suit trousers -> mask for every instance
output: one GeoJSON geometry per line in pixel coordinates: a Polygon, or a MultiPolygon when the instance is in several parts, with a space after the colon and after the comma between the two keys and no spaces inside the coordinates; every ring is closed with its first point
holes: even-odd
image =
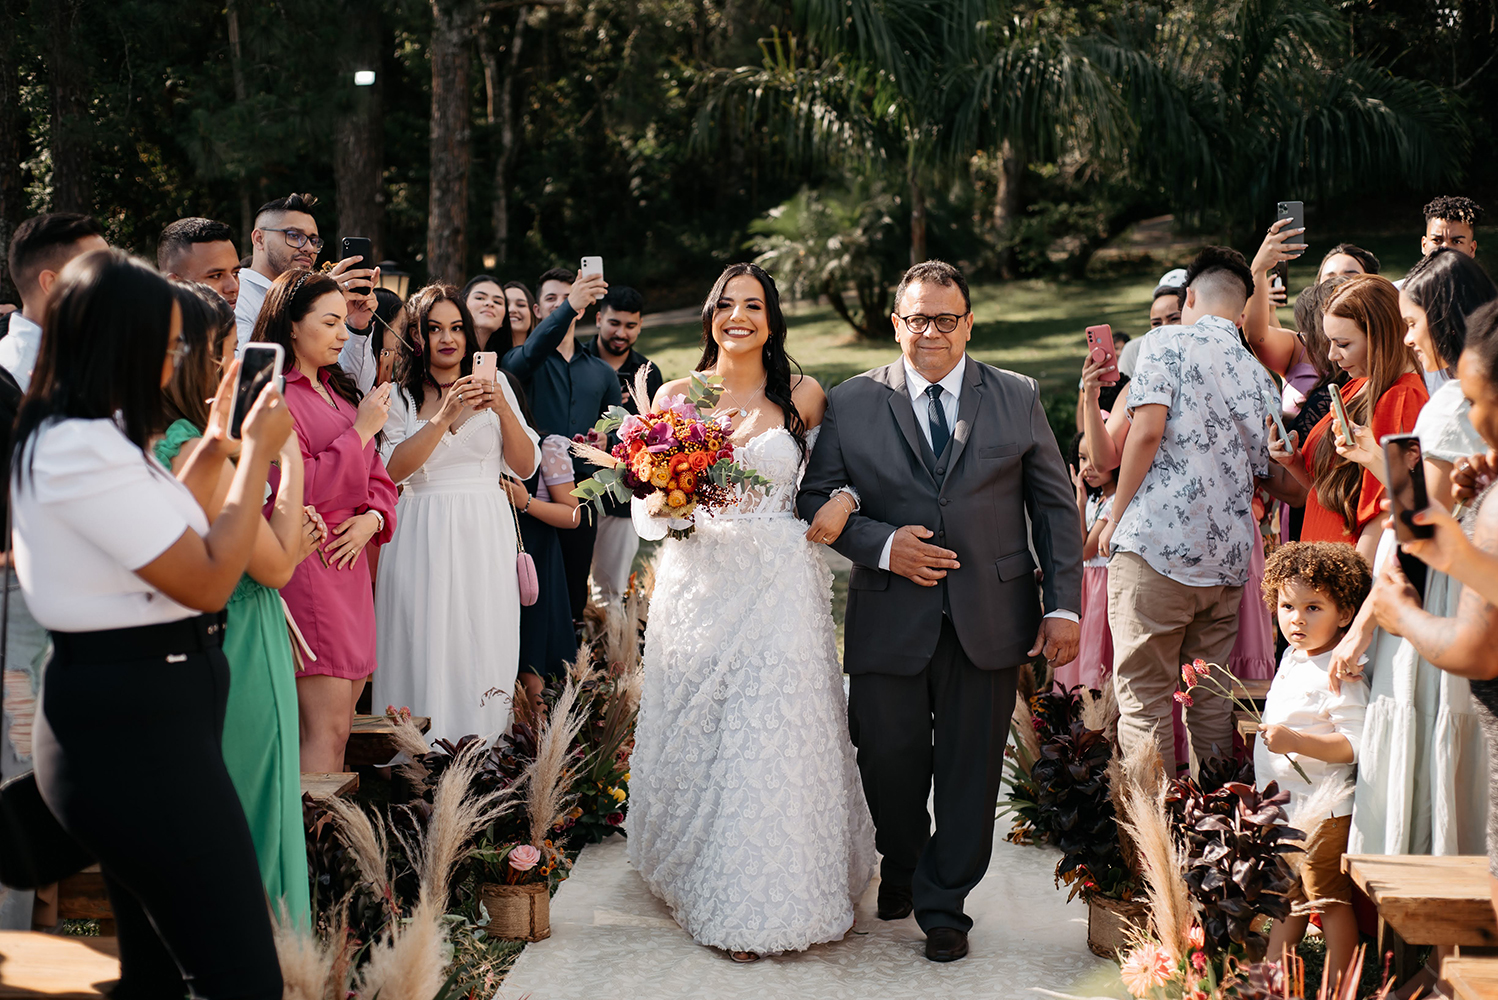
{"type": "Polygon", "coordinates": [[[849,705],[850,732],[876,833],[876,846],[883,857],[880,877],[890,884],[912,888],[915,918],[924,931],[944,926],[967,932],[973,921],[964,912],[965,897],[986,873],[992,850],[996,808],[1015,694],[1016,670],[978,670],[964,653],[950,619],[944,613],[936,652],[923,670],[912,676],[866,673],[851,675],[849,705]],[[934,785],[935,833],[926,807],[934,785]]]}
{"type": "MultiPolygon", "coordinates": [[[[1225,666],[1236,640],[1243,586],[1189,586],[1164,577],[1135,552],[1117,551],[1108,563],[1108,611],[1115,652],[1114,687],[1120,711],[1119,742],[1125,753],[1143,741],[1155,739],[1169,775],[1175,765],[1172,698],[1179,688],[1182,664],[1198,658],[1225,666]]],[[[1201,760],[1232,755],[1232,702],[1202,688],[1183,713],[1190,739],[1193,774],[1201,760]]]]}

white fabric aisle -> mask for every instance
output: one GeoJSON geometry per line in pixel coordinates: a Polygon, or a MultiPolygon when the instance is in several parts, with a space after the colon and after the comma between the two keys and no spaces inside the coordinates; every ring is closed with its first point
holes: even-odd
{"type": "Polygon", "coordinates": [[[884,923],[875,917],[876,886],[871,886],[857,909],[857,924],[844,941],[740,966],[721,952],[697,946],[627,864],[622,836],[584,849],[573,873],[552,900],[552,938],[526,946],[495,1000],[584,1000],[698,998],[705,1000],[917,1000],[1038,998],[1032,987],[1083,997],[1125,997],[1114,964],[1093,956],[1086,948],[1086,907],[1080,900],[1066,904],[1066,889],[1056,890],[1052,877],[1059,854],[1053,849],[996,843],[989,872],[968,899],[968,911],[975,919],[968,958],[951,964],[930,963],[923,955],[924,938],[913,918],[884,923]]]}

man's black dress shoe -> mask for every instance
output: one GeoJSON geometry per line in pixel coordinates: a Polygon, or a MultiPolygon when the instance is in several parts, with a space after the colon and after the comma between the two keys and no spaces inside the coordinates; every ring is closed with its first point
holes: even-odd
{"type": "Polygon", "coordinates": [[[912,889],[908,886],[899,886],[881,881],[878,893],[877,912],[879,918],[886,921],[902,919],[910,915],[913,910],[912,889]]]}
{"type": "Polygon", "coordinates": [[[950,962],[964,958],[968,953],[968,940],[965,932],[950,927],[936,927],[928,933],[926,945],[926,957],[933,962],[950,962]]]}

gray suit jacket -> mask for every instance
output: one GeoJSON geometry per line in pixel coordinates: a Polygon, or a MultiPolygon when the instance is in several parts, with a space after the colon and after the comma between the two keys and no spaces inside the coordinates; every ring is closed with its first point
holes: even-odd
{"type": "Polygon", "coordinates": [[[945,577],[951,619],[965,654],[980,669],[1000,669],[1026,662],[1043,614],[1034,580],[1030,539],[1042,565],[1044,609],[1080,611],[1083,539],[1072,485],[1041,404],[1035,380],[968,359],[951,446],[939,475],[907,392],[903,359],[835,386],[798,498],[798,511],[809,522],[838,486],[851,485],[860,493],[862,509],[851,517],[834,548],[853,561],[845,627],[845,668],[848,673],[916,674],[926,667],[937,646],[943,611],[943,587],[927,588],[877,566],[886,540],[900,525],[924,525],[936,534],[928,541],[955,551],[962,567],[945,577]]]}

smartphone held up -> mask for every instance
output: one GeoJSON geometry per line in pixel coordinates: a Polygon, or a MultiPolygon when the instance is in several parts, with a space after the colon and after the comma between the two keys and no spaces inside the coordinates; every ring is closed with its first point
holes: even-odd
{"type": "MultiPolygon", "coordinates": [[[[351,266],[355,269],[373,269],[375,265],[372,242],[369,238],[359,237],[346,237],[341,242],[340,259],[347,259],[353,257],[360,258],[359,262],[351,266]]],[[[372,285],[366,284],[350,286],[349,291],[360,294],[368,294],[372,289],[372,285]]]]}
{"type": "Polygon", "coordinates": [[[1397,538],[1401,543],[1434,536],[1434,527],[1413,523],[1413,515],[1430,507],[1424,474],[1423,457],[1418,437],[1412,434],[1384,436],[1380,442],[1384,452],[1391,521],[1397,538]]]}
{"type": "Polygon", "coordinates": [[[1119,378],[1116,350],[1110,325],[1103,324],[1086,328],[1086,336],[1089,354],[1093,361],[1104,366],[1112,366],[1113,370],[1099,380],[1108,385],[1117,385],[1119,378]]]}
{"type": "Polygon", "coordinates": [[[231,439],[240,439],[245,418],[265,387],[273,379],[279,377],[284,360],[284,350],[279,344],[249,343],[243,348],[230,417],[228,433],[231,439]]]}

